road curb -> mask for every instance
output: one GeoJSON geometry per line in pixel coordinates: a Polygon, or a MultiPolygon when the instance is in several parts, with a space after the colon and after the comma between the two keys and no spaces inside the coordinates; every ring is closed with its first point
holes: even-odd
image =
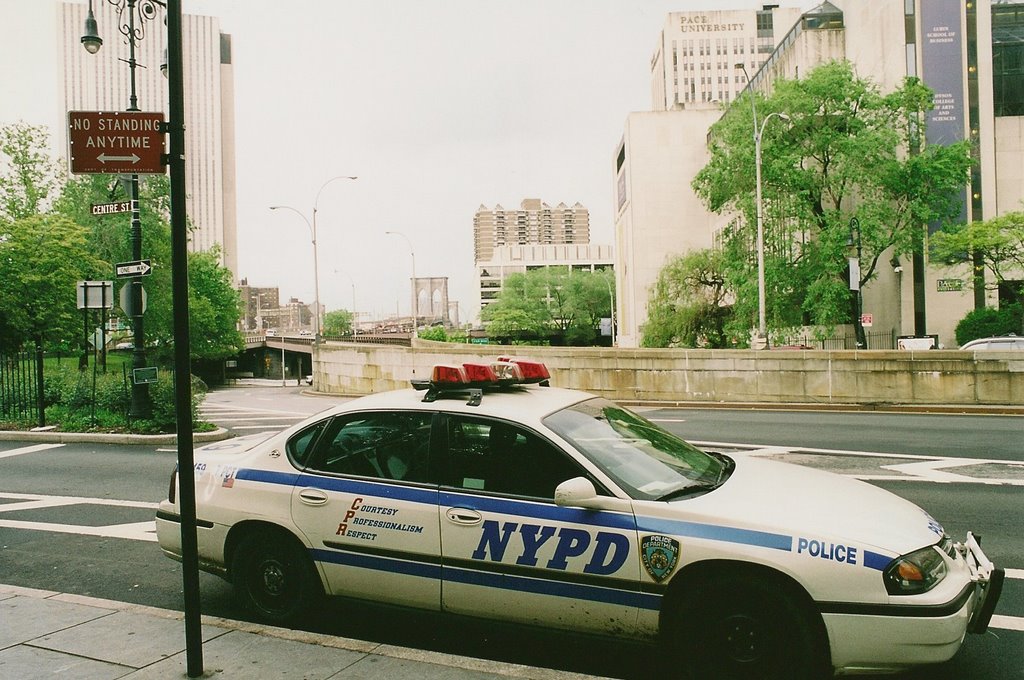
{"type": "MultiPolygon", "coordinates": [[[[146,435],[138,434],[60,432],[52,431],[0,431],[0,441],[16,441],[46,443],[95,443],[137,445],[177,445],[177,434],[146,435]]],[[[223,428],[218,428],[211,432],[193,432],[193,443],[207,443],[219,441],[235,436],[223,428]]]]}

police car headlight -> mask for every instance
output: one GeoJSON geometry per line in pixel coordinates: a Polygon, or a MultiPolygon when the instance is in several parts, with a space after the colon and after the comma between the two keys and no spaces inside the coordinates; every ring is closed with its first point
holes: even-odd
{"type": "Polygon", "coordinates": [[[891,595],[911,595],[927,592],[944,579],[947,573],[947,565],[941,553],[933,545],[894,559],[882,573],[887,591],[891,595]]]}

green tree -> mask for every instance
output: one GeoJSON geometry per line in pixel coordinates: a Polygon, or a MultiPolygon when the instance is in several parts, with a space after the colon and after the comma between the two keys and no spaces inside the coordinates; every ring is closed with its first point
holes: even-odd
{"type": "Polygon", "coordinates": [[[109,265],[95,257],[87,243],[85,230],[65,217],[57,215],[31,215],[0,225],[0,309],[0,347],[18,348],[33,340],[42,345],[59,344],[74,344],[81,336],[83,326],[81,314],[77,308],[77,281],[97,279],[100,273],[109,271],[109,265]]]}
{"type": "Polygon", "coordinates": [[[725,281],[722,267],[724,256],[723,252],[709,249],[690,252],[674,258],[660,270],[658,278],[650,294],[648,305],[648,319],[642,329],[642,347],[700,347],[721,348],[731,346],[725,328],[732,309],[726,303],[725,281]]]}
{"type": "Polygon", "coordinates": [[[578,345],[591,344],[597,336],[600,319],[610,315],[613,286],[609,275],[602,272],[574,271],[567,267],[548,267],[510,275],[504,281],[502,291],[496,301],[484,308],[481,317],[488,325],[488,334],[493,337],[507,337],[516,340],[536,340],[578,345]]]}
{"type": "MultiPolygon", "coordinates": [[[[188,253],[189,281],[189,322],[191,353],[192,358],[198,360],[218,360],[234,356],[245,350],[244,337],[237,329],[242,303],[238,290],[234,288],[231,272],[220,265],[219,246],[208,251],[188,253]]],[[[163,359],[170,364],[171,352],[163,359]]],[[[161,347],[169,347],[165,342],[161,347]]]]}
{"type": "MultiPolygon", "coordinates": [[[[963,261],[969,252],[979,257],[983,266],[993,274],[992,288],[996,289],[1001,285],[1006,285],[1024,270],[1024,211],[1008,213],[988,220],[971,222],[965,225],[955,225],[935,234],[930,243],[933,262],[952,262],[963,261]]],[[[1017,295],[1023,295],[1024,291],[1016,290],[1017,295]]]]}
{"type": "MultiPolygon", "coordinates": [[[[755,94],[762,139],[763,220],[765,235],[766,314],[770,329],[808,324],[833,325],[854,318],[854,299],[849,290],[847,258],[858,256],[861,288],[876,277],[878,263],[885,253],[901,256],[922,250],[925,224],[956,219],[960,210],[960,192],[967,182],[970,165],[970,143],[923,146],[924,113],[932,107],[932,92],[917,78],[907,78],[896,91],[883,95],[871,81],[856,77],[849,62],[833,62],[818,67],[799,80],[778,80],[770,97],[755,94]],[[767,116],[784,112],[790,120],[767,116]]],[[[723,270],[727,287],[736,303],[732,331],[751,328],[757,316],[755,165],[752,112],[748,92],[711,128],[710,159],[691,186],[713,212],[738,211],[744,217],[726,231],[723,270]]]]}
{"type": "Polygon", "coordinates": [[[48,134],[45,127],[28,125],[24,122],[0,127],[0,220],[12,220],[28,217],[42,211],[48,199],[52,198],[64,177],[61,167],[49,157],[47,152],[48,134]]]}
{"type": "Polygon", "coordinates": [[[487,305],[481,312],[481,318],[487,325],[488,334],[493,337],[505,337],[517,340],[547,340],[553,332],[553,322],[551,312],[546,302],[547,292],[547,278],[542,270],[534,270],[527,273],[514,273],[505,278],[502,285],[502,290],[495,301],[487,305]]]}
{"type": "Polygon", "coordinates": [[[352,334],[353,322],[353,313],[344,309],[338,309],[325,314],[323,321],[323,334],[329,336],[343,336],[352,334]]]}

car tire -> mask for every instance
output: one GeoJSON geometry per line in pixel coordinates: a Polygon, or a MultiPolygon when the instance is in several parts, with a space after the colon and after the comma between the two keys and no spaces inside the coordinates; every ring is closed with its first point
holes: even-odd
{"type": "Polygon", "coordinates": [[[744,574],[719,578],[701,578],[688,584],[684,602],[677,609],[674,630],[678,663],[687,670],[692,678],[731,680],[817,680],[833,676],[827,653],[827,643],[820,620],[798,601],[783,584],[744,574]]]}
{"type": "Polygon", "coordinates": [[[310,616],[322,599],[323,589],[314,565],[297,540],[278,533],[268,536],[262,533],[251,532],[241,540],[235,551],[231,571],[235,591],[242,605],[265,622],[277,625],[293,624],[310,616]]]}

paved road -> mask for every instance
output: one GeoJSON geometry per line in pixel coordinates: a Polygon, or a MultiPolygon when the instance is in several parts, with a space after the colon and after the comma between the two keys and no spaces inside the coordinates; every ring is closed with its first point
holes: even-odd
{"type": "MultiPolygon", "coordinates": [[[[971,638],[953,662],[909,673],[904,678],[949,680],[972,677],[1006,680],[1024,678],[1024,539],[1021,535],[1021,455],[1003,438],[1013,438],[1021,419],[981,419],[982,431],[975,420],[933,420],[871,414],[871,420],[859,420],[856,414],[829,414],[827,428],[808,414],[770,414],[770,426],[755,421],[767,414],[652,409],[645,414],[690,438],[742,455],[772,456],[864,478],[925,506],[958,538],[970,529],[983,532],[989,556],[1012,571],[991,632],[971,638]],[[868,451],[857,451],[866,421],[873,430],[903,432],[917,444],[904,451],[891,439],[877,435],[868,451]],[[956,438],[976,443],[957,447],[955,457],[928,455],[929,446],[956,438]]],[[[140,446],[86,445],[30,445],[0,441],[0,571],[5,582],[169,608],[181,608],[180,566],[162,557],[154,540],[152,517],[157,501],[164,496],[175,458],[174,450],[140,446]]],[[[623,644],[594,643],[569,636],[488,625],[482,626],[435,615],[400,613],[362,605],[336,605],[304,627],[314,631],[481,657],[625,678],[649,676],[651,650],[623,644]]],[[[281,429],[337,401],[304,395],[295,387],[272,389],[238,388],[213,392],[203,408],[207,418],[243,433],[281,429]]],[[[228,585],[205,573],[200,576],[204,613],[242,619],[228,585]]]]}

